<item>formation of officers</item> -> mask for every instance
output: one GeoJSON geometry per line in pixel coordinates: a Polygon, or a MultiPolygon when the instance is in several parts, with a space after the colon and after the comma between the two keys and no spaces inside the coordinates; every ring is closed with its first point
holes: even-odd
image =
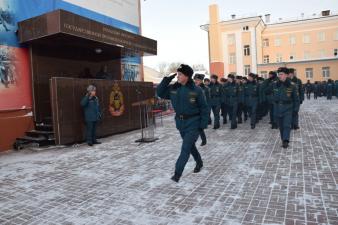
{"type": "Polygon", "coordinates": [[[220,129],[221,116],[224,124],[230,123],[230,129],[236,129],[237,125],[250,120],[251,129],[255,129],[257,123],[264,117],[268,115],[272,129],[279,129],[283,148],[287,148],[289,144],[290,134],[291,129],[295,130],[299,129],[299,112],[300,106],[304,100],[304,89],[301,80],[295,76],[295,70],[292,68],[281,67],[276,71],[269,72],[269,79],[264,79],[253,73],[249,73],[248,77],[236,76],[229,74],[227,79],[223,78],[219,79],[217,75],[212,75],[210,80],[205,78],[200,74],[195,75],[194,80],[203,80],[203,89],[211,112],[214,114],[214,122],[209,115],[209,125],[213,123],[213,129],[220,129]]]}
{"type": "Polygon", "coordinates": [[[327,83],[326,81],[321,82],[317,81],[313,83],[310,82],[310,80],[308,80],[304,87],[307,99],[311,99],[311,95],[313,92],[314,99],[316,99],[319,97],[327,97],[328,100],[332,100],[332,98],[334,95],[337,99],[338,97],[338,80],[334,81],[332,79],[328,79],[327,83]]]}
{"type": "Polygon", "coordinates": [[[231,129],[236,129],[238,124],[245,122],[249,119],[251,129],[255,129],[257,123],[265,116],[269,115],[271,127],[273,129],[279,129],[283,148],[288,148],[291,129],[299,129],[298,113],[301,105],[304,99],[304,93],[301,80],[296,77],[292,68],[281,67],[276,71],[270,71],[268,79],[264,79],[255,74],[250,73],[248,77],[236,76],[229,74],[226,79],[224,78],[219,79],[217,75],[212,75],[210,80],[205,78],[203,74],[197,74],[193,77],[193,71],[190,66],[183,64],[178,68],[176,73],[164,78],[157,88],[157,93],[159,97],[171,100],[174,109],[176,113],[175,119],[177,128],[183,140],[180,155],[176,163],[175,173],[171,180],[178,182],[183,172],[185,166],[191,153],[196,162],[195,173],[199,172],[203,166],[203,162],[195,144],[198,138],[201,137],[202,141],[201,145],[205,145],[207,141],[204,131],[208,125],[213,124],[213,129],[220,129],[221,116],[223,124],[229,123],[231,129]],[[177,82],[171,85],[171,82],[177,75],[177,82]],[[213,122],[210,114],[213,113],[213,122]]]}

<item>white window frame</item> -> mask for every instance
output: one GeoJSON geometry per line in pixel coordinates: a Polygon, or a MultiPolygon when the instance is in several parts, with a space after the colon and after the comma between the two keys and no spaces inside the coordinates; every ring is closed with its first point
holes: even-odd
{"type": "Polygon", "coordinates": [[[325,40],[325,32],[323,31],[321,32],[319,32],[318,35],[318,41],[320,42],[324,42],[325,40]]]}
{"type": "Polygon", "coordinates": [[[247,76],[250,74],[251,70],[251,66],[249,65],[244,65],[244,75],[247,76]]]}
{"type": "Polygon", "coordinates": [[[311,39],[310,34],[303,34],[303,43],[306,44],[310,44],[311,43],[311,39]]]}
{"type": "Polygon", "coordinates": [[[278,63],[283,62],[283,55],[281,53],[277,53],[276,56],[276,62],[278,63]]]}
{"type": "Polygon", "coordinates": [[[311,55],[309,51],[304,51],[304,57],[302,57],[306,60],[311,58],[311,55]]]}
{"type": "Polygon", "coordinates": [[[289,38],[290,45],[295,45],[296,43],[296,36],[295,35],[291,35],[289,38]]]}
{"type": "Polygon", "coordinates": [[[276,37],[274,43],[276,47],[282,46],[281,45],[282,41],[280,37],[276,37]]]}
{"type": "Polygon", "coordinates": [[[229,56],[229,64],[234,65],[232,64],[236,64],[236,53],[230,53],[229,56]]]}
{"type": "Polygon", "coordinates": [[[228,45],[235,45],[236,44],[235,35],[236,34],[228,34],[227,38],[228,40],[228,45]]]}
{"type": "Polygon", "coordinates": [[[324,79],[326,79],[330,78],[330,67],[322,67],[322,75],[324,79]]]}
{"type": "Polygon", "coordinates": [[[268,77],[268,72],[266,71],[261,71],[260,73],[261,77],[265,78],[266,80],[268,77]]]}
{"type": "Polygon", "coordinates": [[[312,81],[313,77],[313,68],[305,68],[305,71],[306,79],[311,79],[312,81]]]}

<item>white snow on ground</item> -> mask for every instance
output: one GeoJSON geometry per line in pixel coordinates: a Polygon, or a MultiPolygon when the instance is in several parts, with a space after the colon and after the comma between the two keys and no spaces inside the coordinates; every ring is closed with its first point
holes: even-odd
{"type": "Polygon", "coordinates": [[[154,143],[140,145],[134,141],[140,137],[139,130],[103,139],[103,144],[90,148],[85,145],[63,148],[49,148],[44,151],[28,150],[0,155],[0,224],[142,224],[146,225],[157,224],[227,224],[231,225],[244,224],[265,224],[269,225],[299,223],[338,224],[338,185],[338,100],[328,101],[323,99],[316,101],[304,101],[300,117],[301,130],[293,132],[289,150],[285,150],[280,147],[279,131],[270,129],[266,119],[260,122],[254,130],[250,130],[249,123],[241,124],[237,130],[229,130],[229,123],[216,131],[207,129],[208,145],[204,147],[199,147],[205,166],[199,175],[191,173],[195,165],[192,157],[187,165],[180,183],[173,183],[169,178],[173,174],[175,162],[180,151],[181,139],[174,125],[172,116],[164,118],[164,127],[158,127],[156,134],[160,140],[154,143]]]}

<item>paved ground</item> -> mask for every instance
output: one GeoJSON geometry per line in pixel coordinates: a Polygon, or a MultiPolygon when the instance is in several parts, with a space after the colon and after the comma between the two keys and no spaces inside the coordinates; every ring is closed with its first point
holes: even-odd
{"type": "Polygon", "coordinates": [[[190,160],[180,184],[172,183],[170,179],[181,142],[171,118],[165,119],[165,126],[156,130],[160,140],[156,143],[139,146],[133,142],[138,138],[138,133],[134,132],[106,139],[103,144],[94,149],[90,149],[85,146],[74,148],[37,152],[27,151],[0,156],[0,224],[163,224],[231,224],[338,224],[338,100],[329,101],[324,100],[308,101],[303,104],[300,118],[301,130],[293,133],[291,147],[287,150],[282,149],[277,130],[270,130],[266,121],[261,122],[254,131],[250,130],[248,124],[242,125],[236,131],[230,131],[227,126],[218,131],[208,130],[209,144],[200,150],[206,166],[200,174],[193,174],[194,162],[190,160]]]}

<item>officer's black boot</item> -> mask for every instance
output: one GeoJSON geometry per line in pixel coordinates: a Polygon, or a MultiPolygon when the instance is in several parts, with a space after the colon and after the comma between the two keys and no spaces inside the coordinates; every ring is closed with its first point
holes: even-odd
{"type": "Polygon", "coordinates": [[[195,173],[199,173],[201,170],[203,166],[203,162],[202,164],[196,164],[196,165],[193,172],[195,173]]]}
{"type": "Polygon", "coordinates": [[[286,149],[287,148],[288,148],[289,141],[285,140],[284,139],[282,146],[282,147],[286,149]]]}
{"type": "Polygon", "coordinates": [[[227,119],[225,117],[223,120],[223,124],[227,124],[227,119]]]}
{"type": "Polygon", "coordinates": [[[212,129],[216,129],[215,130],[220,128],[220,125],[214,125],[214,128],[212,129]]]}
{"type": "Polygon", "coordinates": [[[271,129],[278,129],[278,127],[276,123],[272,123],[272,125],[271,129]]]}
{"type": "Polygon", "coordinates": [[[180,179],[180,175],[179,175],[175,172],[174,176],[171,177],[171,181],[172,179],[173,181],[178,183],[180,179]]]}
{"type": "Polygon", "coordinates": [[[297,130],[301,128],[297,125],[294,125],[293,128],[295,130],[297,130]]]}
{"type": "Polygon", "coordinates": [[[255,124],[251,124],[251,129],[255,129],[255,124]]]}
{"type": "Polygon", "coordinates": [[[207,140],[205,139],[203,139],[200,146],[205,146],[207,144],[207,140]]]}

